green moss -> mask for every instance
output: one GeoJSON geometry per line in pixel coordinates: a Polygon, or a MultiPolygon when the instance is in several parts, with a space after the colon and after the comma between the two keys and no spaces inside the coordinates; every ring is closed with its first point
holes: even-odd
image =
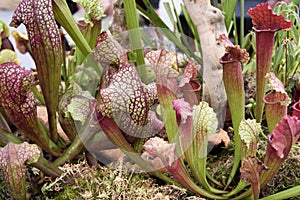
{"type": "Polygon", "coordinates": [[[7,188],[5,183],[4,180],[2,173],[0,171],[0,199],[10,199],[10,192],[8,190],[8,188],[7,188]]]}
{"type": "MultiPolygon", "coordinates": [[[[185,190],[172,185],[158,185],[154,179],[143,173],[134,173],[129,171],[122,162],[117,163],[118,168],[100,166],[94,167],[89,167],[84,160],[76,164],[65,164],[62,169],[64,172],[62,176],[56,179],[51,179],[42,187],[43,195],[48,197],[48,198],[57,200],[68,199],[185,199],[188,195],[185,190]]],[[[192,199],[201,199],[198,196],[192,199]]]]}
{"type": "MultiPolygon", "coordinates": [[[[272,180],[272,181],[268,183],[266,187],[264,187],[261,191],[261,196],[268,196],[295,186],[300,185],[300,161],[299,163],[300,157],[300,151],[299,149],[297,150],[292,150],[288,158],[283,165],[277,174],[272,180]]],[[[300,196],[296,197],[290,199],[292,200],[300,200],[300,196]]]]}

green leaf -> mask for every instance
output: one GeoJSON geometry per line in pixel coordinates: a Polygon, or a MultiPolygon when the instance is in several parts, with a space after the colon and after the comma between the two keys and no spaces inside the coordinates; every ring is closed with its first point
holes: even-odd
{"type": "Polygon", "coordinates": [[[170,20],[172,25],[173,25],[173,28],[174,26],[176,31],[177,28],[176,23],[174,18],[174,14],[173,13],[169,2],[164,2],[163,4],[170,20]]]}
{"type": "Polygon", "coordinates": [[[294,64],[295,60],[295,51],[292,43],[290,42],[288,42],[287,50],[288,48],[287,63],[286,70],[287,72],[292,69],[293,69],[294,64]]]}
{"type": "Polygon", "coordinates": [[[196,106],[193,107],[193,125],[195,133],[196,134],[200,134],[208,136],[215,134],[218,125],[218,121],[216,115],[211,107],[208,106],[210,105],[206,102],[200,102],[200,104],[196,106]]]}
{"type": "Polygon", "coordinates": [[[245,145],[246,143],[247,148],[249,149],[251,144],[257,141],[258,134],[261,130],[261,127],[259,123],[256,123],[256,120],[252,120],[248,119],[247,120],[243,119],[240,124],[239,128],[239,132],[241,139],[242,140],[245,145]]]}
{"type": "Polygon", "coordinates": [[[170,30],[169,30],[167,26],[158,15],[154,10],[149,1],[145,0],[143,0],[143,1],[146,6],[148,10],[147,11],[137,5],[138,10],[142,13],[142,15],[149,19],[156,27],[158,27],[159,32],[160,32],[176,45],[179,48],[187,55],[190,57],[194,58],[197,62],[197,63],[201,65],[203,64],[202,59],[193,52],[191,48],[187,48],[187,46],[183,45],[177,35],[170,30]]]}
{"type": "Polygon", "coordinates": [[[238,0],[224,0],[222,1],[223,7],[223,9],[222,9],[224,13],[225,17],[225,22],[227,30],[228,30],[232,20],[235,10],[238,0]]]}
{"type": "Polygon", "coordinates": [[[79,86],[75,84],[74,87],[75,87],[73,91],[76,90],[76,93],[71,100],[69,105],[67,106],[67,110],[71,115],[73,119],[79,121],[83,124],[88,117],[90,116],[91,112],[90,105],[90,101],[94,99],[94,97],[87,91],[82,91],[82,90],[79,86]]]}
{"type": "Polygon", "coordinates": [[[85,56],[87,56],[91,51],[91,49],[84,37],[81,33],[74,20],[66,2],[67,1],[61,0],[54,0],[53,3],[53,11],[55,18],[65,29],[76,44],[76,45],[80,50],[83,54],[85,56]]]}
{"type": "Polygon", "coordinates": [[[137,12],[136,5],[135,1],[131,0],[125,0],[123,1],[125,10],[126,22],[128,27],[129,33],[128,31],[129,36],[130,44],[131,49],[137,54],[136,65],[138,72],[139,75],[143,83],[146,76],[146,70],[144,66],[145,64],[144,55],[144,51],[142,43],[142,39],[141,34],[139,28],[139,24],[137,12]]]}
{"type": "Polygon", "coordinates": [[[284,43],[283,45],[282,43],[278,45],[280,46],[276,49],[273,63],[274,68],[278,68],[278,66],[282,60],[282,58],[284,54],[284,43]]]}
{"type": "Polygon", "coordinates": [[[299,42],[299,36],[300,38],[299,34],[299,30],[295,27],[297,26],[293,26],[290,31],[292,35],[292,37],[295,41],[296,44],[300,43],[299,42]]]}

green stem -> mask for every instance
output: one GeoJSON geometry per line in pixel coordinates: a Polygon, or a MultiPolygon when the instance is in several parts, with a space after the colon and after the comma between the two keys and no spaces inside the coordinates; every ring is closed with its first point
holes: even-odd
{"type": "Polygon", "coordinates": [[[68,81],[69,83],[69,78],[74,75],[75,71],[75,60],[76,60],[74,55],[69,55],[68,58],[68,81]]]}
{"type": "MultiPolygon", "coordinates": [[[[179,48],[188,56],[194,58],[197,62],[198,64],[202,65],[203,63],[202,59],[193,52],[192,48],[189,48],[182,44],[182,42],[178,39],[177,35],[170,30],[169,30],[167,26],[158,15],[153,8],[149,2],[150,1],[144,0],[143,1],[143,2],[146,6],[148,10],[147,11],[137,5],[138,10],[145,16],[151,20],[151,22],[155,24],[159,31],[171,41],[179,48]]],[[[203,69],[201,67],[200,72],[201,75],[203,70],[203,69]]]]}
{"type": "Polygon", "coordinates": [[[237,23],[236,16],[234,13],[233,18],[234,32],[234,36],[235,44],[238,44],[239,40],[238,42],[238,36],[237,23]]]}
{"type": "Polygon", "coordinates": [[[234,131],[234,137],[235,147],[234,162],[232,170],[228,179],[226,188],[230,184],[234,177],[238,169],[241,158],[241,153],[242,149],[241,146],[242,142],[239,133],[239,126],[242,119],[244,119],[245,113],[245,98],[244,83],[242,73],[241,63],[238,61],[230,61],[232,60],[227,61],[226,55],[222,61],[223,67],[223,74],[224,84],[228,99],[228,102],[232,118],[232,122],[234,131]]]}
{"type": "Polygon", "coordinates": [[[46,129],[44,125],[42,124],[40,120],[38,120],[39,129],[36,131],[39,131],[41,135],[42,133],[46,139],[47,137],[49,140],[48,142],[49,147],[56,152],[61,152],[61,148],[55,143],[50,139],[49,139],[48,134],[46,129]]]}
{"type": "Polygon", "coordinates": [[[84,146],[81,140],[80,139],[79,135],[77,135],[72,143],[63,154],[63,155],[58,158],[54,161],[54,165],[59,166],[60,166],[67,162],[68,161],[72,160],[73,158],[83,151],[84,147],[84,146]]]}
{"type": "Polygon", "coordinates": [[[74,20],[71,13],[65,0],[53,0],[53,10],[55,18],[65,29],[76,44],[76,45],[80,50],[84,56],[87,56],[91,51],[91,49],[81,33],[74,20]]]}
{"type": "Polygon", "coordinates": [[[227,194],[226,194],[223,196],[230,197],[237,194],[241,191],[244,190],[245,187],[249,185],[249,183],[246,183],[240,180],[238,184],[232,191],[227,194]]]}
{"type": "Polygon", "coordinates": [[[37,100],[43,105],[45,105],[45,101],[43,96],[38,90],[36,86],[35,85],[30,88],[34,95],[37,100]]]}
{"type": "MultiPolygon", "coordinates": [[[[97,42],[98,35],[100,34],[101,30],[101,20],[93,20],[92,23],[87,23],[83,21],[79,21],[78,24],[79,29],[87,42],[89,44],[90,48],[94,48],[97,42]]],[[[86,57],[87,56],[82,53],[81,53],[80,49],[76,49],[76,66],[81,65],[85,59],[86,57]]]]}
{"type": "Polygon", "coordinates": [[[252,194],[252,188],[249,188],[249,189],[240,195],[236,197],[232,198],[232,200],[242,200],[247,198],[251,196],[252,194]]]}
{"type": "Polygon", "coordinates": [[[137,68],[138,73],[143,83],[146,78],[147,73],[146,71],[144,57],[144,53],[141,35],[139,28],[139,23],[137,14],[136,9],[136,5],[135,1],[131,0],[124,0],[124,5],[126,20],[127,25],[129,32],[129,37],[131,48],[136,54],[137,56],[136,62],[137,68]]]}
{"type": "Polygon", "coordinates": [[[209,180],[213,183],[219,187],[223,187],[223,185],[208,173],[206,175],[209,180]]]}
{"type": "MultiPolygon", "coordinates": [[[[43,157],[40,156],[37,162],[30,164],[31,165],[39,169],[48,175],[52,176],[53,177],[58,177],[63,172],[60,170],[50,162],[43,157]]],[[[8,143],[11,142],[17,144],[21,144],[22,142],[22,141],[11,133],[4,130],[0,128],[0,146],[4,146],[8,143]]]]}
{"type": "Polygon", "coordinates": [[[300,185],[293,187],[283,191],[277,193],[269,196],[267,197],[261,198],[261,200],[276,200],[287,199],[293,197],[299,196],[300,194],[300,185]]]}
{"type": "MultiPolygon", "coordinates": [[[[132,160],[145,170],[151,172],[149,173],[165,181],[178,186],[182,187],[179,183],[166,176],[160,172],[156,170],[150,165],[141,158],[141,157],[137,156],[134,150],[126,140],[122,134],[114,133],[106,131],[106,134],[116,146],[117,146],[132,160]]],[[[193,191],[199,194],[209,198],[216,199],[226,199],[226,198],[212,194],[206,191],[199,187],[190,179],[184,179],[184,181],[188,182],[190,187],[194,190],[193,191]]]]}
{"type": "Polygon", "coordinates": [[[43,157],[39,157],[38,161],[34,163],[30,164],[31,165],[39,169],[46,174],[50,176],[55,178],[60,176],[62,173],[63,172],[59,169],[52,163],[47,160],[43,157]]]}
{"type": "Polygon", "coordinates": [[[0,129],[0,146],[2,146],[2,147],[6,145],[7,143],[12,142],[16,144],[18,144],[22,143],[22,141],[11,133],[1,128],[0,129]]]}
{"type": "Polygon", "coordinates": [[[65,83],[65,89],[66,91],[69,86],[69,83],[67,75],[67,70],[66,61],[65,57],[66,59],[66,47],[65,42],[66,44],[66,40],[63,36],[62,38],[62,44],[63,48],[62,50],[63,56],[61,56],[65,59],[62,59],[62,74],[63,80],[65,83]]]}
{"type": "Polygon", "coordinates": [[[244,14],[245,16],[244,9],[244,0],[241,0],[240,3],[240,44],[241,46],[244,40],[244,14]]]}
{"type": "MultiPolygon", "coordinates": [[[[202,184],[204,188],[213,193],[218,194],[222,194],[227,193],[226,191],[222,190],[220,190],[216,189],[209,184],[206,177],[207,173],[206,167],[206,163],[207,157],[205,156],[201,158],[197,158],[195,162],[196,162],[197,170],[198,174],[199,172],[199,177],[202,184]]],[[[197,157],[196,155],[195,158],[197,157]]]]}
{"type": "MultiPolygon", "coordinates": [[[[205,189],[213,193],[218,194],[223,194],[228,192],[225,191],[216,189],[210,185],[208,181],[206,176],[207,174],[206,166],[207,160],[207,150],[208,140],[207,136],[203,136],[203,138],[197,138],[198,134],[193,138],[193,143],[191,144],[191,148],[188,148],[187,151],[193,151],[190,153],[186,154],[187,156],[188,163],[196,179],[197,180],[202,184],[205,189]]],[[[199,135],[203,135],[201,134],[199,134],[199,135]]]]}

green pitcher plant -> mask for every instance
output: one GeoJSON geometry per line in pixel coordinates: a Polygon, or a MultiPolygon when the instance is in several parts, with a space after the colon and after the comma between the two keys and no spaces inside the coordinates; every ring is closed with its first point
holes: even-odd
{"type": "MultiPolygon", "coordinates": [[[[40,170],[39,179],[43,183],[43,173],[55,178],[61,176],[62,172],[59,167],[70,161],[75,162],[82,153],[91,155],[89,159],[102,161],[99,156],[105,150],[117,147],[121,151],[131,160],[131,164],[137,164],[140,170],[164,181],[186,189],[191,193],[207,199],[260,199],[261,191],[277,174],[300,137],[299,99],[292,99],[286,91],[286,85],[272,71],[272,53],[277,30],[290,30],[296,35],[292,21],[285,19],[284,14],[275,14],[268,2],[260,4],[248,11],[254,25],[256,62],[256,112],[254,117],[249,117],[245,111],[245,86],[243,68],[251,56],[245,49],[231,43],[230,39],[223,35],[218,36],[217,44],[225,46],[226,52],[219,60],[223,67],[223,78],[228,100],[228,111],[233,129],[232,138],[227,149],[221,149],[231,155],[227,162],[231,162],[223,177],[217,177],[214,173],[210,151],[215,144],[219,144],[231,135],[217,128],[222,127],[209,103],[202,100],[201,89],[202,85],[201,74],[204,68],[198,42],[200,38],[195,37],[189,47],[186,36],[170,31],[154,11],[148,1],[143,1],[148,9],[143,9],[133,1],[125,0],[124,5],[126,21],[129,31],[115,36],[101,30],[103,10],[103,4],[98,1],[76,1],[82,5],[86,12],[84,21],[75,22],[65,0],[22,0],[14,13],[10,25],[17,28],[22,22],[26,27],[28,37],[13,31],[18,50],[23,53],[27,52],[35,59],[36,71],[24,69],[11,48],[0,49],[0,169],[8,188],[15,199],[26,199],[26,186],[25,165],[30,165],[40,170]],[[73,51],[67,53],[63,47],[60,32],[56,22],[61,24],[76,44],[73,51]],[[161,27],[147,29],[139,28],[137,10],[161,27]],[[48,124],[43,124],[37,114],[37,104],[45,104],[48,116],[48,124]],[[17,129],[33,144],[29,144],[13,133],[17,129]],[[259,153],[257,149],[266,142],[266,149],[259,153]],[[57,132],[59,124],[65,134],[57,132]]],[[[300,195],[299,185],[261,199],[283,199],[300,195]]],[[[226,0],[226,24],[229,29],[234,10],[230,9],[226,0]]],[[[0,26],[2,44],[7,41],[7,28],[1,21],[0,26]]],[[[184,14],[196,34],[195,29],[185,9],[183,9],[184,14]]],[[[279,58],[273,59],[275,64],[281,62],[279,58]]],[[[294,69],[293,74],[299,74],[299,69],[294,69]]],[[[219,159],[220,152],[216,152],[215,158],[219,159]]]]}

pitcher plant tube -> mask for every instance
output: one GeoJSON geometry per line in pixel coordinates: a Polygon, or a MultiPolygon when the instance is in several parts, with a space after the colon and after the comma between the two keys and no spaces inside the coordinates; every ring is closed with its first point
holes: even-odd
{"type": "Polygon", "coordinates": [[[62,46],[60,34],[52,10],[52,0],[46,0],[37,1],[31,0],[22,0],[16,9],[12,18],[10,25],[16,27],[23,23],[26,27],[33,57],[36,65],[39,81],[45,101],[47,109],[50,132],[51,133],[50,138],[56,143],[58,139],[56,117],[56,110],[58,103],[58,91],[61,79],[62,54],[62,46]]]}
{"type": "Polygon", "coordinates": [[[27,142],[20,144],[15,144],[10,142],[4,147],[0,149],[0,169],[2,172],[6,183],[11,193],[15,199],[22,200],[26,200],[26,178],[25,163],[29,164],[35,162],[39,159],[41,152],[36,144],[28,144],[27,142]]]}
{"type": "Polygon", "coordinates": [[[241,140],[239,134],[239,130],[240,122],[244,119],[245,115],[245,99],[244,82],[242,74],[242,63],[248,61],[248,54],[246,50],[242,49],[238,46],[234,46],[225,35],[221,35],[219,39],[225,43],[226,51],[225,55],[221,58],[220,62],[223,66],[223,74],[224,84],[227,95],[234,130],[235,152],[234,159],[234,163],[227,185],[229,185],[235,174],[238,168],[241,157],[241,140]]]}
{"type": "Polygon", "coordinates": [[[293,26],[292,21],[286,20],[282,14],[280,15],[274,13],[268,2],[257,5],[255,8],[249,9],[248,14],[252,19],[252,23],[254,24],[253,30],[254,29],[256,37],[256,118],[257,122],[261,122],[263,114],[263,109],[264,107],[263,102],[263,98],[265,94],[267,80],[265,76],[270,70],[272,59],[272,54],[274,42],[274,35],[276,31],[283,30],[288,30],[293,26]]]}
{"type": "Polygon", "coordinates": [[[290,104],[291,100],[286,92],[282,83],[275,75],[274,73],[270,72],[265,76],[269,79],[270,85],[272,89],[264,98],[266,118],[268,126],[269,131],[272,132],[276,125],[287,113],[288,105],[290,104]]]}
{"type": "Polygon", "coordinates": [[[10,118],[14,125],[18,128],[24,132],[24,134],[46,151],[51,154],[57,156],[59,155],[57,146],[49,139],[47,133],[41,129],[37,116],[36,100],[30,88],[34,83],[34,77],[31,70],[26,70],[22,68],[18,65],[14,63],[5,63],[0,65],[0,83],[1,87],[0,94],[0,102],[2,107],[10,118]],[[50,148],[51,145],[54,149],[50,148]]]}
{"type": "MultiPolygon", "coordinates": [[[[248,190],[240,195],[233,199],[242,199],[253,194],[254,191],[259,192],[258,189],[265,187],[268,182],[277,174],[280,168],[284,162],[287,158],[290,151],[292,147],[299,138],[300,136],[300,120],[296,119],[298,117],[286,115],[276,126],[273,131],[268,137],[268,143],[265,156],[263,164],[264,168],[259,165],[253,166],[253,170],[257,171],[249,180],[252,184],[254,188],[248,190]],[[257,181],[257,176],[259,176],[259,187],[256,182],[254,186],[253,183],[257,181]]],[[[287,192],[283,191],[276,194],[268,196],[267,199],[274,199],[273,196],[279,199],[285,199],[291,196],[287,192]]],[[[299,195],[298,188],[294,187],[289,189],[289,193],[295,193],[295,195],[299,195]]],[[[258,199],[256,193],[255,195],[256,199],[258,199]]]]}

